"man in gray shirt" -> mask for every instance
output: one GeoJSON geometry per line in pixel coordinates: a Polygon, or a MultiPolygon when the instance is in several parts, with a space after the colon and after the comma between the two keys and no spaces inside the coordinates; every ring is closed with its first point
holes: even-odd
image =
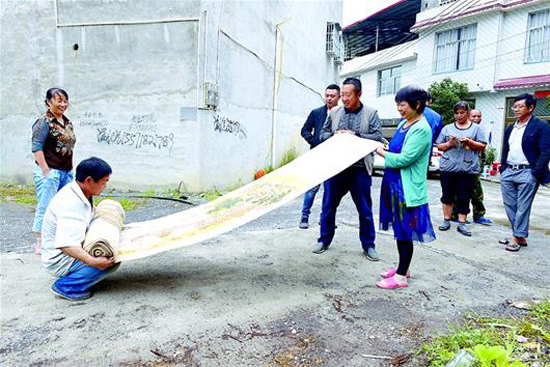
{"type": "MultiPolygon", "coordinates": [[[[379,256],[375,248],[375,230],[372,210],[371,185],[372,181],[371,176],[373,167],[374,157],[371,153],[342,172],[324,182],[324,192],[321,217],[320,235],[317,246],[313,252],[319,254],[327,250],[333,239],[335,232],[335,219],[337,207],[344,196],[350,192],[359,214],[359,235],[364,255],[371,261],[379,261],[379,256]]],[[[360,80],[355,78],[348,78],[343,82],[342,93],[342,99],[344,106],[332,109],[321,131],[320,141],[325,141],[335,134],[342,133],[352,134],[362,138],[374,140],[382,142],[381,123],[376,110],[362,104],[360,100],[362,87],[360,80]]]]}

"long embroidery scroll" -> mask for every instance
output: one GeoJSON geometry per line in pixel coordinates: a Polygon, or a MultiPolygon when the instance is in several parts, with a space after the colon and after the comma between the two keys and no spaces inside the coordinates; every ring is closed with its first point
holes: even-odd
{"type": "Polygon", "coordinates": [[[128,224],[122,230],[115,257],[118,262],[137,259],[200,242],[220,235],[245,224],[293,200],[314,186],[321,183],[345,169],[363,157],[374,151],[381,143],[343,133],[336,135],[314,149],[310,150],[293,161],[265,176],[206,204],[171,215],[153,220],[128,224]]]}

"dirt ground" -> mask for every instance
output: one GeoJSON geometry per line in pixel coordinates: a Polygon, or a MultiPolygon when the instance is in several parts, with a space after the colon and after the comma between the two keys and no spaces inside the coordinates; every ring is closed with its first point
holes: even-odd
{"type": "MultiPolygon", "coordinates": [[[[53,279],[46,274],[37,256],[32,253],[32,206],[1,202],[1,321],[0,366],[291,366],[388,366],[390,360],[369,358],[363,355],[395,356],[414,351],[427,336],[446,332],[449,324],[458,321],[467,311],[494,316],[515,312],[504,304],[507,299],[545,298],[550,294],[548,247],[550,243],[549,207],[550,190],[543,188],[535,199],[529,247],[517,253],[507,253],[497,241],[508,232],[498,184],[484,182],[489,217],[497,221],[493,227],[471,226],[473,237],[467,238],[452,230],[444,233],[437,231],[437,242],[416,246],[412,268],[413,276],[409,288],[392,291],[376,289],[375,284],[381,271],[395,264],[397,255],[392,235],[382,232],[377,233],[377,244],[381,257],[380,262],[371,262],[362,256],[358,238],[357,214],[349,196],[342,201],[337,217],[337,234],[330,250],[318,256],[312,253],[318,234],[317,218],[320,206],[320,195],[316,200],[309,230],[297,229],[302,203],[299,199],[249,224],[215,239],[182,249],[122,264],[118,272],[99,285],[93,298],[80,302],[70,302],[54,298],[49,290],[53,279]]],[[[151,201],[149,206],[128,213],[128,222],[161,216],[188,207],[178,203],[151,201]]],[[[439,182],[431,179],[429,188],[433,223],[436,227],[441,219],[439,182]]],[[[373,199],[378,203],[380,180],[374,178],[373,199]]],[[[426,365],[425,361],[415,357],[405,365],[426,365]]]]}

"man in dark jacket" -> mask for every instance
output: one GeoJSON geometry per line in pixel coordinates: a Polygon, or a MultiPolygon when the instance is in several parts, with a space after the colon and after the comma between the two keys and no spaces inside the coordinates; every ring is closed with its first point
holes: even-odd
{"type": "Polygon", "coordinates": [[[506,213],[511,224],[513,235],[513,240],[510,244],[506,238],[499,242],[507,245],[505,250],[517,252],[523,246],[527,246],[527,241],[531,206],[539,185],[550,182],[550,172],[548,166],[550,159],[550,128],[547,122],[541,120],[532,115],[536,105],[536,100],[533,95],[525,93],[517,96],[514,100],[513,110],[517,121],[505,130],[501,163],[501,190],[506,213]]]}
{"type": "MultiPolygon", "coordinates": [[[[325,105],[311,111],[301,131],[302,136],[310,145],[311,150],[320,143],[319,135],[327,117],[328,111],[337,105],[340,98],[340,87],[335,84],[330,84],[325,90],[325,105]]],[[[305,193],[303,202],[302,215],[299,227],[303,229],[307,229],[309,225],[308,223],[309,217],[315,196],[321,185],[317,185],[305,193]]]]}

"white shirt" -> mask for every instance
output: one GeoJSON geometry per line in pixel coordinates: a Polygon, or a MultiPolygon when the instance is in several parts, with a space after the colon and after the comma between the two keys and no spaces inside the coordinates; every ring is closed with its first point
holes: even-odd
{"type": "Polygon", "coordinates": [[[530,120],[526,123],[520,125],[517,120],[513,128],[508,141],[509,143],[509,151],[506,164],[511,165],[528,165],[529,163],[523,151],[522,147],[522,143],[523,137],[526,127],[530,120]]]}
{"type": "Polygon", "coordinates": [[[76,259],[59,250],[62,248],[69,247],[82,247],[86,232],[93,216],[93,208],[91,203],[85,196],[77,182],[73,181],[61,189],[54,197],[51,201],[47,209],[43,220],[42,233],[42,260],[45,267],[52,275],[60,277],[66,274],[76,259]]]}

